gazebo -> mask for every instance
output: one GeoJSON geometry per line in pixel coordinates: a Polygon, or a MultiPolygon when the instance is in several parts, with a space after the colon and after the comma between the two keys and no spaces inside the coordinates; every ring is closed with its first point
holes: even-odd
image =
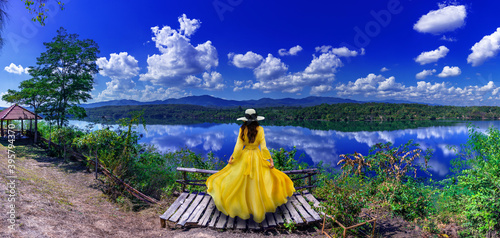
{"type": "MultiPolygon", "coordinates": [[[[21,122],[21,129],[20,134],[23,135],[24,133],[24,121],[26,120],[30,120],[30,131],[32,131],[32,120],[34,120],[36,115],[32,112],[16,104],[0,112],[0,125],[1,135],[2,139],[7,133],[5,133],[4,128],[4,121],[20,120],[21,122]]],[[[38,119],[42,119],[42,117],[37,115],[38,119]]]]}

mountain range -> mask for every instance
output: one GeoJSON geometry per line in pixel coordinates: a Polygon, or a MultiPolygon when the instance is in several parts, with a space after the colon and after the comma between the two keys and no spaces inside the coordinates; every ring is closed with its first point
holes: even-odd
{"type": "MultiPolygon", "coordinates": [[[[361,101],[332,97],[320,97],[312,96],[300,99],[290,98],[277,99],[265,98],[254,100],[228,100],[207,95],[200,96],[191,96],[175,99],[158,100],[147,102],[142,102],[134,100],[115,100],[92,103],[84,104],[80,104],[84,108],[94,108],[104,106],[144,105],[163,104],[183,104],[203,106],[207,107],[226,108],[231,108],[240,106],[245,108],[252,107],[259,108],[266,107],[289,106],[301,106],[305,107],[318,105],[326,103],[326,104],[349,103],[368,103],[365,101],[361,101]]],[[[387,100],[385,101],[374,101],[372,102],[387,103],[416,103],[414,102],[395,100],[387,100]]]]}

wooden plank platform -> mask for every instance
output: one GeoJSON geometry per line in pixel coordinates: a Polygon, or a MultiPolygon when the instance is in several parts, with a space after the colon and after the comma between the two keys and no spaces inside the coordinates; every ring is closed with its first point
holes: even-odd
{"type": "Polygon", "coordinates": [[[312,194],[308,193],[301,195],[297,193],[288,199],[287,203],[282,205],[277,208],[275,213],[267,213],[264,221],[259,224],[255,223],[252,219],[243,220],[238,217],[233,218],[229,217],[217,210],[212,198],[208,194],[202,193],[193,193],[183,192],[160,218],[161,226],[165,227],[166,222],[171,222],[180,227],[208,227],[216,229],[267,229],[278,226],[282,226],[285,223],[294,222],[298,225],[302,225],[313,222],[318,222],[322,220],[321,216],[309,205],[308,201],[313,203],[315,207],[319,206],[319,202],[312,194]]]}

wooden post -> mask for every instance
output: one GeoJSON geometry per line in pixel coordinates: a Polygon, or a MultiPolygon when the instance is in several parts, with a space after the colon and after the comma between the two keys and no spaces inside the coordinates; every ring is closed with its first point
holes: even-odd
{"type": "Polygon", "coordinates": [[[50,121],[49,124],[49,139],[48,146],[50,150],[51,144],[51,127],[52,123],[50,121]]]}
{"type": "Polygon", "coordinates": [[[313,174],[312,173],[308,174],[311,176],[307,177],[307,185],[310,186],[311,186],[312,182],[312,178],[313,174]]]}
{"type": "Polygon", "coordinates": [[[160,217],[160,222],[161,228],[166,228],[166,220],[161,218],[160,217]]]}
{"type": "Polygon", "coordinates": [[[3,137],[4,136],[3,123],[4,125],[3,120],[2,118],[1,121],[1,126],[0,124],[1,130],[1,137],[3,137]]]}
{"type": "Polygon", "coordinates": [[[21,136],[25,133],[23,133],[24,128],[23,125],[23,121],[21,118],[21,134],[20,132],[21,136]]]}
{"type": "Polygon", "coordinates": [[[99,164],[97,154],[97,149],[95,152],[95,178],[97,181],[98,177],[98,162],[99,164]]]}
{"type": "Polygon", "coordinates": [[[185,187],[186,187],[185,183],[187,180],[187,176],[186,171],[183,171],[183,175],[184,183],[182,185],[182,191],[184,192],[185,191],[185,187]]]}

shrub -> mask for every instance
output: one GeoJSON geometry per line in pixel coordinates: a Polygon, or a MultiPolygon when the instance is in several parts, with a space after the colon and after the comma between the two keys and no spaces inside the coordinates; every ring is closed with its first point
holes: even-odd
{"type": "Polygon", "coordinates": [[[500,234],[500,133],[498,129],[493,127],[488,128],[487,134],[481,133],[473,127],[469,125],[469,139],[466,145],[462,145],[460,156],[454,162],[454,166],[455,176],[447,180],[447,184],[446,188],[452,192],[444,192],[443,195],[450,205],[443,205],[444,209],[463,214],[465,219],[462,224],[467,229],[461,232],[468,236],[477,236],[481,237],[490,234],[500,234]]]}
{"type": "MultiPolygon", "coordinates": [[[[324,200],[321,204],[325,209],[322,211],[332,216],[339,222],[346,227],[348,227],[359,223],[363,221],[360,217],[361,209],[367,205],[367,198],[365,189],[366,185],[356,174],[352,176],[340,176],[335,179],[330,179],[325,182],[324,186],[318,187],[315,191],[318,198],[324,200]]],[[[334,221],[330,221],[330,225],[333,227],[332,231],[339,235],[342,234],[342,230],[334,221]]],[[[349,231],[357,233],[358,229],[349,231]]]]}
{"type": "Polygon", "coordinates": [[[436,209],[435,209],[432,195],[434,194],[434,190],[431,186],[427,186],[420,182],[410,177],[405,183],[387,183],[381,184],[380,189],[381,193],[379,195],[381,198],[389,203],[393,214],[401,216],[405,221],[413,221],[419,219],[423,219],[435,214],[436,209]]]}

